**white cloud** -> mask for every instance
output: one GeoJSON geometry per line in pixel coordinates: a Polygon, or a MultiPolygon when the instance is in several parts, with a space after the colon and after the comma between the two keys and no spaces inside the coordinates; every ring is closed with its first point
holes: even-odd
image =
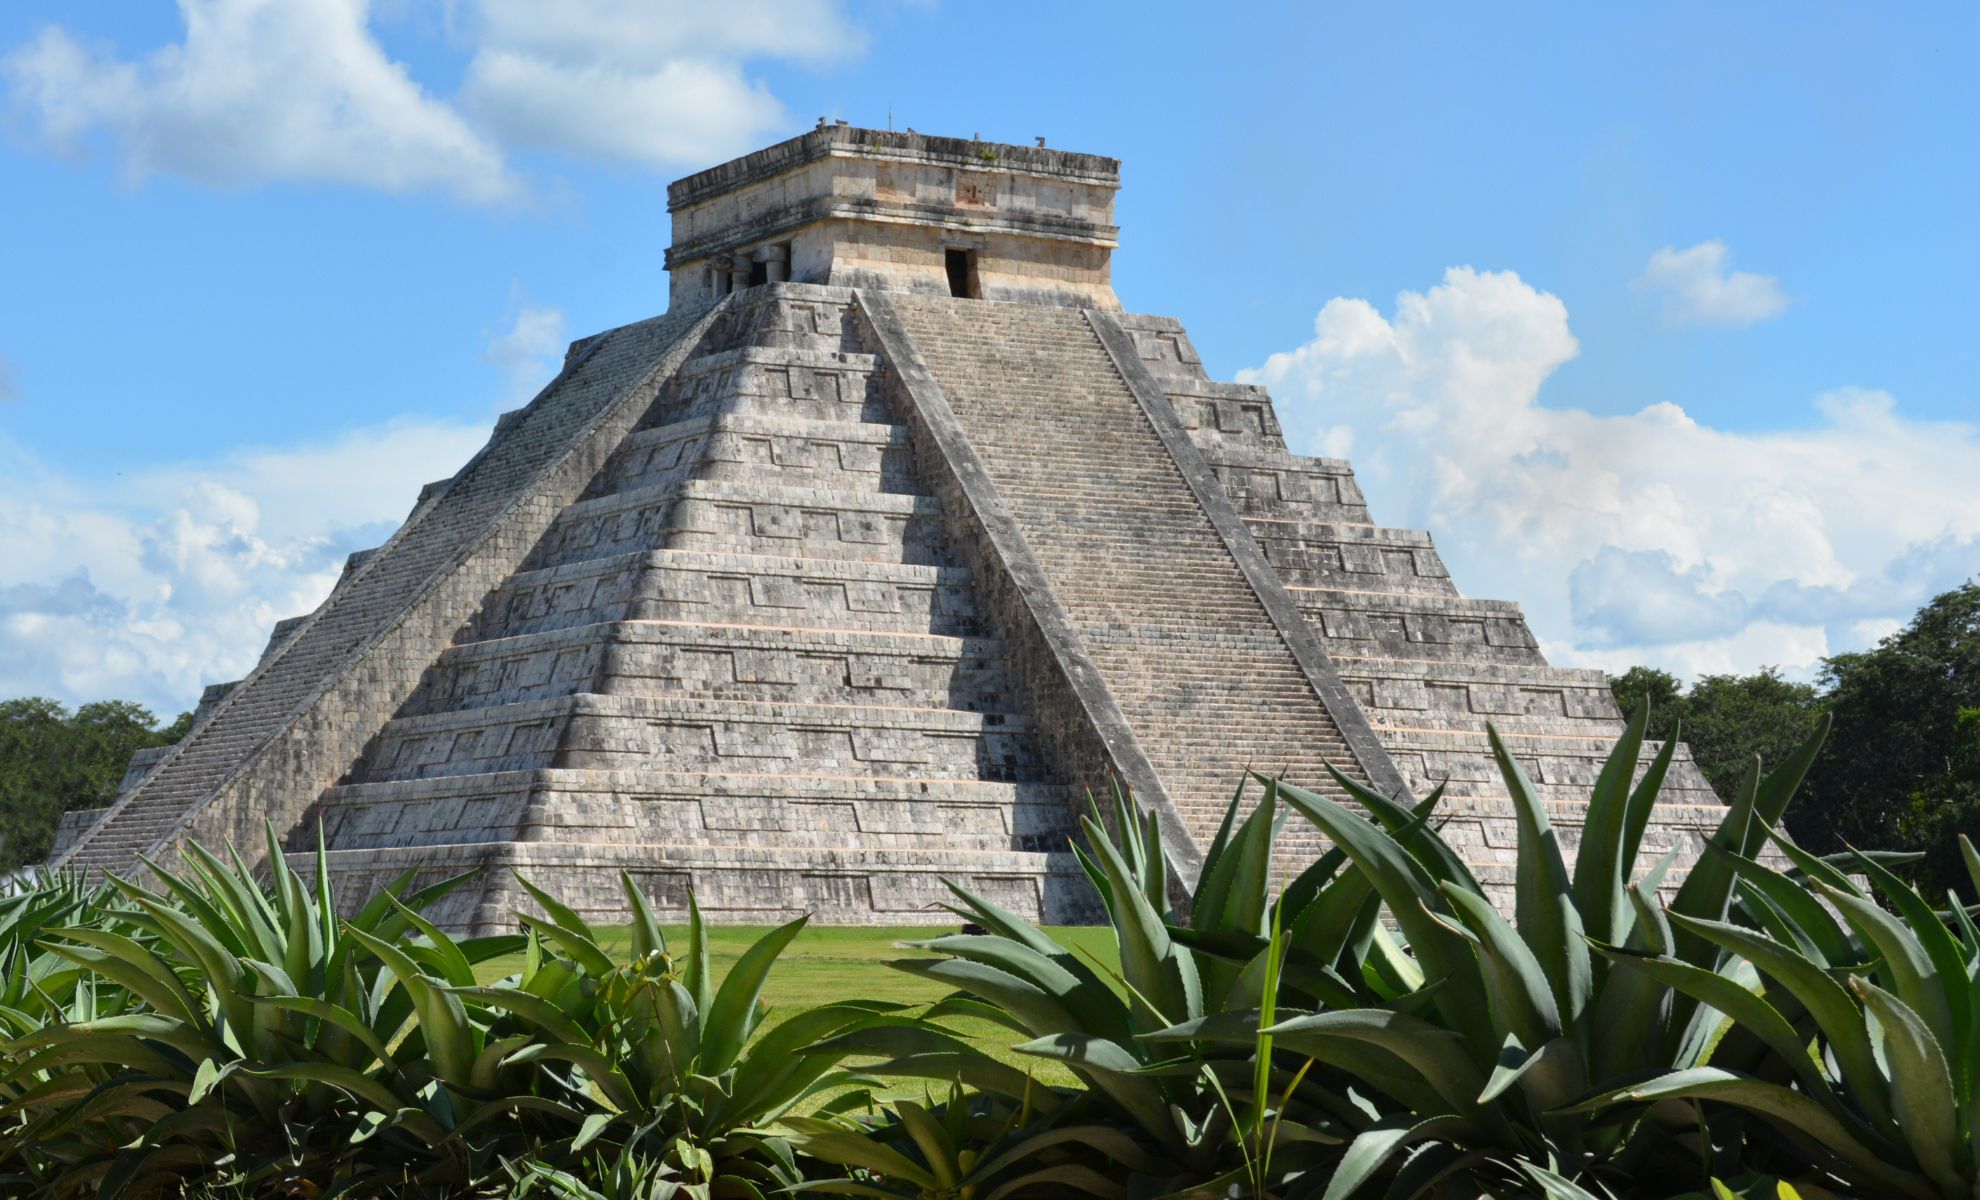
{"type": "Polygon", "coordinates": [[[1746,326],[1780,315],[1790,302],[1776,277],[1731,269],[1730,252],[1724,241],[1710,240],[1682,250],[1667,246],[1654,252],[1635,284],[1638,289],[1660,298],[1666,319],[1675,324],[1715,325],[1734,327],[1746,326]]]}
{"type": "Polygon", "coordinates": [[[717,5],[678,0],[577,0],[548,6],[532,0],[474,0],[459,27],[469,56],[459,97],[436,98],[388,55],[373,32],[371,0],[179,0],[184,38],[132,60],[83,43],[53,24],[0,59],[0,74],[14,107],[55,150],[78,155],[106,139],[132,181],[163,171],[223,187],[285,181],[339,183],[399,192],[438,190],[472,204],[507,204],[526,199],[528,190],[505,159],[519,148],[647,164],[700,166],[751,149],[788,122],[782,104],[744,66],[759,58],[825,64],[857,52],[864,42],[831,0],[733,0],[717,5]]]}
{"type": "Polygon", "coordinates": [[[828,0],[738,0],[718,5],[679,0],[580,0],[548,7],[531,0],[479,0],[471,16],[478,44],[462,93],[463,107],[509,144],[643,163],[706,163],[749,150],[787,121],[782,106],[763,84],[745,77],[743,62],[762,57],[825,63],[856,52],[863,42],[828,0]]]}
{"type": "Polygon", "coordinates": [[[490,338],[482,356],[484,360],[501,369],[509,378],[509,394],[511,402],[525,401],[536,393],[556,372],[567,344],[564,313],[556,307],[518,306],[508,329],[490,338]]]}
{"type": "Polygon", "coordinates": [[[1296,448],[1333,453],[1349,445],[1378,517],[1433,531],[1457,583],[1467,594],[1520,600],[1554,661],[1614,668],[1642,661],[1688,674],[1775,665],[1806,674],[1824,654],[1865,644],[1868,634],[1907,618],[1924,599],[1963,580],[1980,562],[1980,428],[1911,420],[1882,392],[1844,389],[1818,397],[1804,429],[1735,433],[1699,424],[1674,402],[1611,417],[1541,403],[1544,380],[1579,352],[1564,303],[1516,276],[1460,267],[1427,292],[1401,294],[1391,317],[1361,299],[1335,298],[1320,311],[1312,340],[1239,377],[1271,386],[1296,448]]]}
{"type": "Polygon", "coordinates": [[[85,46],[52,25],[0,62],[16,101],[55,148],[78,153],[99,130],[117,146],[125,173],[134,180],[163,171],[224,187],[278,180],[354,184],[396,192],[438,188],[474,204],[512,201],[522,192],[496,145],[474,130],[448,105],[427,95],[402,64],[390,60],[371,32],[367,0],[179,0],[186,37],[131,62],[85,46]]]}
{"type": "Polygon", "coordinates": [[[70,703],[106,698],[137,699],[166,719],[191,704],[204,684],[238,678],[251,668],[276,620],[313,609],[336,580],[345,554],[383,540],[410,509],[421,484],[465,460],[487,438],[487,427],[409,419],[353,431],[321,445],[237,449],[207,461],[171,463],[130,475],[82,478],[52,471],[0,434],[0,554],[9,583],[0,586],[0,696],[49,695],[70,703]]]}

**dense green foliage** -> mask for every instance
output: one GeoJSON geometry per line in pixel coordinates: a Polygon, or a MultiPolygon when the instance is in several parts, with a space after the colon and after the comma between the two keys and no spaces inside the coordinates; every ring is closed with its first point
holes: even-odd
{"type": "Polygon", "coordinates": [[[1961,881],[1955,834],[1980,835],[1980,691],[1980,584],[1970,583],[1931,602],[1905,627],[1872,649],[1828,659],[1823,670],[1824,705],[1835,721],[1835,738],[1817,767],[1816,785],[1790,825],[1798,839],[1821,852],[1847,843],[1920,850],[1928,854],[1924,879],[1933,894],[1961,881]]]}
{"type": "Polygon", "coordinates": [[[1851,845],[1921,852],[1925,856],[1909,874],[1931,896],[1954,887],[1977,901],[1958,856],[1957,836],[1980,837],[1980,584],[1970,583],[1933,599],[1903,628],[1870,649],[1825,659],[1816,685],[1786,681],[1770,668],[1750,675],[1707,675],[1685,688],[1669,673],[1641,666],[1611,678],[1611,687],[1625,712],[1649,702],[1653,713],[1649,737],[1662,739],[1681,733],[1697,762],[1721,797],[1730,797],[1753,758],[1779,762],[1826,713],[1835,727],[1787,824],[1799,842],[1820,853],[1835,853],[1851,845]]]}
{"type": "MultiPolygon", "coordinates": [[[[1572,854],[1506,743],[1490,735],[1515,818],[1517,862],[1473,867],[1440,834],[1441,791],[1405,807],[1337,773],[1331,795],[1259,776],[1238,791],[1188,895],[1169,874],[1159,819],[1122,794],[1086,819],[1077,855],[1108,913],[1113,954],[1038,928],[959,886],[952,912],[975,928],[913,942],[893,967],[948,994],[925,1006],[820,998],[772,1022],[760,1002],[772,969],[805,920],[767,931],[718,973],[698,911],[671,943],[629,878],[623,881],[634,924],[610,938],[534,887],[521,935],[455,939],[421,914],[461,881],[337,902],[319,856],[292,864],[273,840],[263,876],[192,847],[178,872],[151,864],[146,882],[50,880],[0,899],[0,1194],[42,1198],[553,1197],[588,1200],[758,1198],[804,1191],[921,1200],[1264,1200],[1666,1199],[1783,1196],[1971,1200],[1980,1194],[1980,930],[1965,907],[1929,898],[1894,875],[1918,856],[1804,850],[1781,827],[1829,721],[1767,772],[1750,766],[1701,856],[1681,878],[1642,842],[1673,748],[1640,762],[1650,717],[1640,709],[1594,784],[1572,854]],[[1311,823],[1336,847],[1312,862],[1285,862],[1278,831],[1290,820],[1311,823]],[[1000,1030],[994,1047],[964,1032],[1000,1030]]],[[[1980,888],[1980,852],[1958,839],[1957,868],[1980,888]]]]}
{"type": "Polygon", "coordinates": [[[176,742],[189,726],[190,712],[165,728],[157,728],[157,719],[145,708],[122,700],[84,704],[73,713],[51,699],[28,698],[0,702],[0,872],[45,859],[62,811],[101,806],[110,802],[135,750],[176,742]]]}
{"type": "Polygon", "coordinates": [[[1806,740],[1822,710],[1821,695],[1813,685],[1785,680],[1771,667],[1749,675],[1704,675],[1685,689],[1674,675],[1641,665],[1609,680],[1622,711],[1630,713],[1647,704],[1652,715],[1647,737],[1660,741],[1680,735],[1703,773],[1722,798],[1734,795],[1756,756],[1764,762],[1778,762],[1806,740]]]}

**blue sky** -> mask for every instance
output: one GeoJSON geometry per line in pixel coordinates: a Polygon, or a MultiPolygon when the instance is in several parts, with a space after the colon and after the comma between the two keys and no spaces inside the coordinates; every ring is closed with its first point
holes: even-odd
{"type": "Polygon", "coordinates": [[[1115,284],[1127,307],[1182,316],[1214,374],[1270,382],[1296,451],[1348,453],[1381,520],[1432,528],[1467,593],[1522,600],[1556,662],[1613,667],[1646,660],[1686,673],[1777,665],[1805,677],[1822,655],[1867,644],[1980,563],[1980,396],[1974,279],[1980,260],[1980,97],[1971,6],[1330,6],[730,3],[480,0],[187,0],[179,5],[14,3],[0,16],[0,695],[131,696],[168,711],[249,665],[270,621],[315,603],[344,553],[383,538],[424,480],[446,476],[550,372],[565,340],[664,308],[665,181],[832,118],[1108,153],[1124,160],[1115,284]]]}

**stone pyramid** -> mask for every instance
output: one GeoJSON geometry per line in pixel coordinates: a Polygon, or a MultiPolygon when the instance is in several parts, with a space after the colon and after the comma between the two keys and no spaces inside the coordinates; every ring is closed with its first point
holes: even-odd
{"type": "MultiPolygon", "coordinates": [[[[1549,667],[1514,604],[1461,597],[1425,534],[1374,525],[1347,462],[1290,454],[1264,390],[1210,380],[1176,319],[1124,314],[1109,284],[1119,163],[1092,155],[827,125],[671,185],[670,312],[574,343],[561,373],[453,477],[431,485],[387,544],[357,555],[317,611],[281,624],[246,680],[210,688],[184,741],[136,760],[116,803],[68,844],[59,863],[121,873],[192,838],[256,851],[271,820],[303,865],[320,829],[347,896],[413,868],[422,880],[482,869],[438,917],[453,929],[503,928],[522,901],[516,871],[601,921],[620,913],[619,871],[677,914],[690,888],[715,919],[767,922],[803,910],[845,924],[923,922],[954,879],[1035,920],[1090,920],[1096,903],[1068,848],[1082,794],[1116,776],[1163,817],[1169,858],[1188,879],[1246,766],[1320,786],[1326,763],[1398,797],[1449,781],[1445,831],[1489,887],[1509,888],[1514,822],[1483,737],[1494,720],[1536,776],[1566,842],[1620,720],[1601,673],[1549,667]]],[[[1644,850],[1692,858],[1721,805],[1682,752],[1644,850]]],[[[1318,849],[1318,837],[1289,826],[1288,865],[1318,849]]]]}

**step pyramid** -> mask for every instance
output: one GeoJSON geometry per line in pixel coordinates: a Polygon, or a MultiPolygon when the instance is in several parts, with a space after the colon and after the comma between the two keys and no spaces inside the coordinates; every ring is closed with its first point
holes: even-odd
{"type": "MultiPolygon", "coordinates": [[[[1118,778],[1164,819],[1165,848],[1181,879],[1192,877],[1240,774],[1251,767],[1331,791],[1326,765],[1399,797],[1449,783],[1445,831],[1491,888],[1509,889],[1514,822],[1483,737],[1492,720],[1529,763],[1567,843],[1620,720],[1601,674],[1549,667],[1514,604],[1461,597],[1425,534],[1374,525],[1346,462],[1291,454],[1263,390],[1209,380],[1178,321],[1121,312],[1108,280],[1118,163],[1091,155],[827,126],[672,185],[671,311],[574,343],[559,376],[453,477],[430,486],[387,544],[356,556],[318,610],[280,625],[248,678],[210,689],[185,740],[135,763],[117,800],[58,860],[94,872],[131,870],[193,838],[256,850],[270,821],[303,865],[320,834],[347,897],[412,870],[420,881],[478,871],[436,916],[451,929],[501,929],[525,903],[518,872],[600,921],[622,915],[621,871],[676,915],[690,890],[714,919],[769,922],[803,910],[835,922],[904,924],[935,919],[953,880],[1038,921],[1088,921],[1097,903],[1070,849],[1083,794],[1118,778]]],[[[1720,804],[1683,754],[1644,851],[1693,857],[1720,804]]],[[[1285,868],[1320,850],[1318,834],[1288,827],[1285,868]]]]}

